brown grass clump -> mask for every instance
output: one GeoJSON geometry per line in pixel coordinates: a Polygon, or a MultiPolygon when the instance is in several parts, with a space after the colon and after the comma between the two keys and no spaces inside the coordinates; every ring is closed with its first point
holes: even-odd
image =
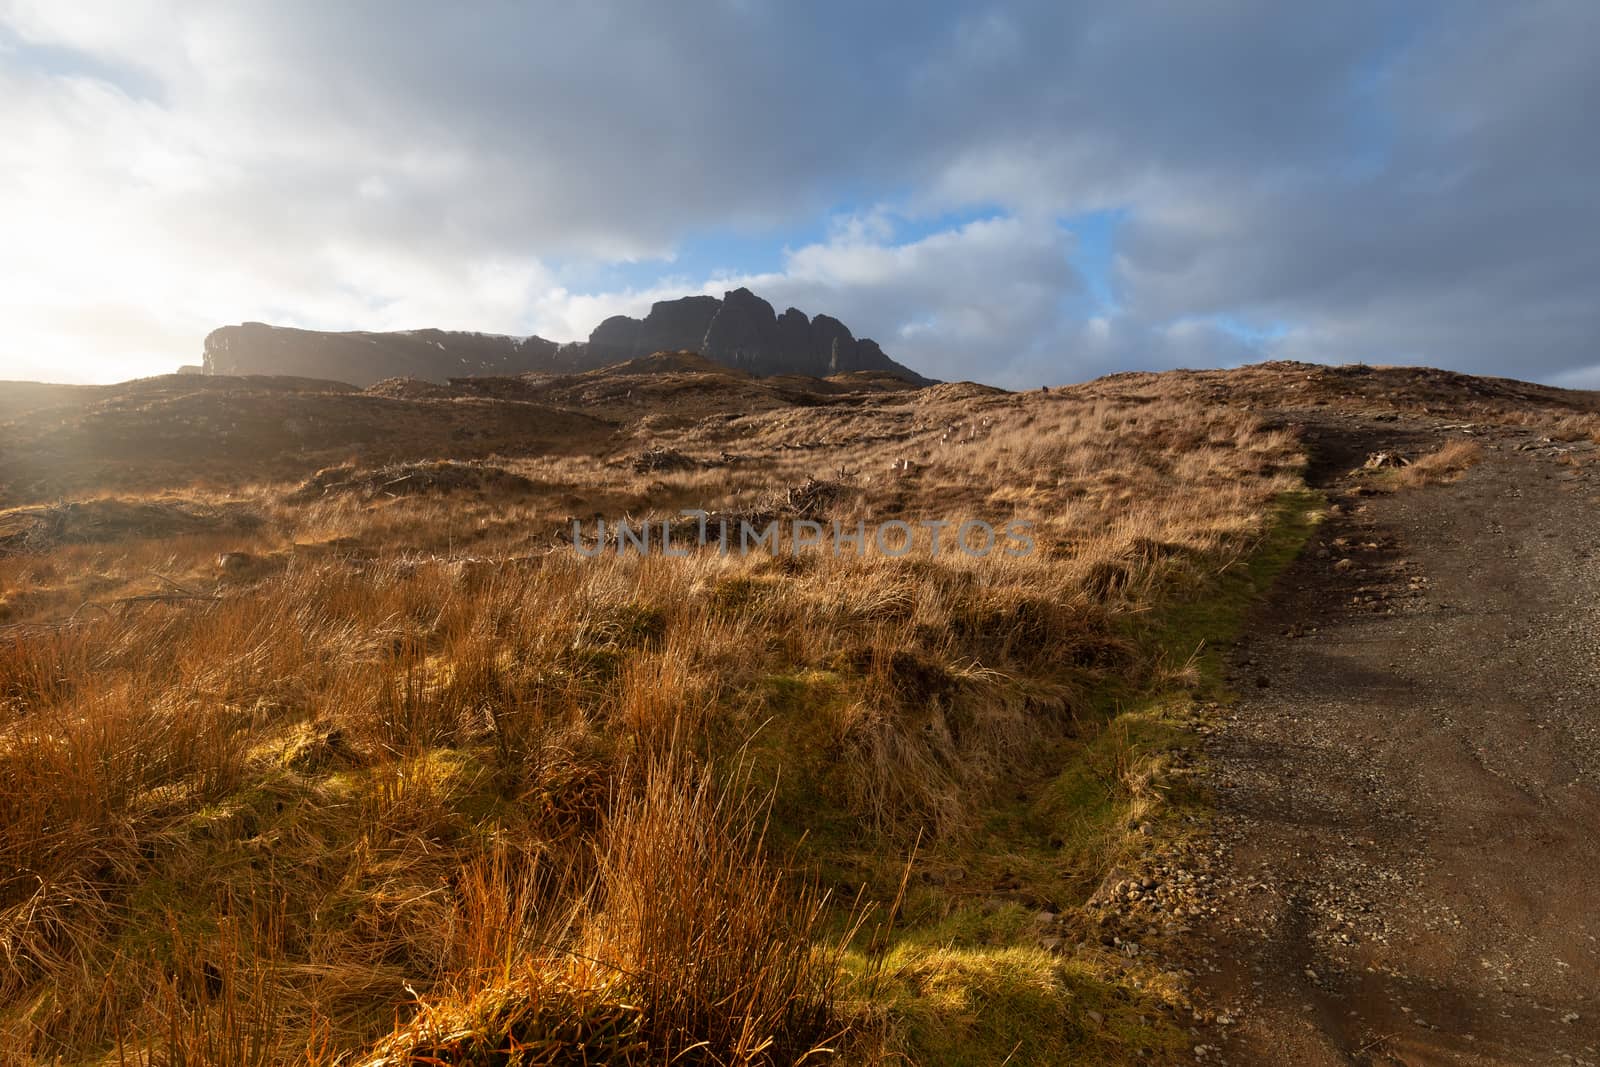
{"type": "Polygon", "coordinates": [[[661,1059],[728,1064],[801,1062],[831,1037],[833,988],[837,978],[833,960],[813,946],[823,919],[824,898],[804,891],[796,898],[765,854],[764,809],[669,757],[648,770],[640,795],[619,801],[602,841],[598,872],[604,898],[578,940],[580,953],[607,961],[629,976],[628,985],[642,1008],[653,1051],[661,1059]]]}
{"type": "Polygon", "coordinates": [[[597,880],[557,923],[547,921],[488,984],[461,999],[436,1002],[362,1062],[370,1067],[418,1064],[573,1063],[795,1064],[830,1053],[826,1042],[839,1035],[833,1009],[837,954],[815,946],[824,912],[824,898],[803,894],[797,899],[764,854],[763,809],[670,754],[645,772],[637,790],[617,799],[597,843],[597,880]]]}
{"type": "Polygon", "coordinates": [[[1420,457],[1401,470],[1396,477],[1400,483],[1409,486],[1420,486],[1453,481],[1483,459],[1483,446],[1474,440],[1459,439],[1450,441],[1433,452],[1420,457]]]}

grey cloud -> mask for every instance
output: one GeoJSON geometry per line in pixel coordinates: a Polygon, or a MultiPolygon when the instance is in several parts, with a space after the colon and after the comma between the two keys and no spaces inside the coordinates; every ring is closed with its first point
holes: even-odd
{"type": "Polygon", "coordinates": [[[1588,4],[1549,3],[1480,9],[1469,29],[1453,24],[1438,43],[1418,42],[1387,76],[1385,159],[1372,173],[1346,177],[1323,168],[1284,182],[1256,175],[1242,159],[1232,182],[1213,187],[1209,206],[1191,212],[1196,224],[1133,217],[1122,275],[1137,311],[1153,315],[1222,312],[1299,326],[1274,351],[1324,360],[1391,359],[1547,378],[1594,359],[1592,341],[1600,327],[1600,249],[1589,236],[1600,232],[1600,211],[1590,189],[1600,156],[1600,143],[1585,133],[1587,103],[1600,93],[1600,65],[1592,61],[1600,32],[1600,10],[1588,4]],[[1204,224],[1208,214],[1231,221],[1220,235],[1204,224]]]}
{"type": "MultiPolygon", "coordinates": [[[[594,3],[577,6],[485,5],[471,15],[423,3],[282,4],[64,16],[64,6],[0,5],[14,50],[0,54],[0,74],[30,115],[70,131],[63,165],[80,165],[79,181],[130,197],[121,157],[96,155],[95,120],[60,104],[62,67],[123,84],[134,114],[195,179],[141,188],[133,204],[171,243],[170,258],[229,271],[324,325],[363,326],[362,314],[437,308],[414,293],[435,277],[525,276],[527,328],[550,313],[556,266],[661,256],[710,228],[757,234],[806,227],[833,210],[883,204],[910,215],[992,210],[1009,228],[869,247],[826,244],[757,279],[769,299],[838,315],[929,373],[1031,385],[1124,367],[1233,362],[1268,355],[1419,362],[1585,382],[1600,322],[1593,177],[1600,154],[1587,102],[1600,97],[1600,8],[1586,1],[1283,4],[1273,0],[923,4],[915,13],[846,3],[594,3]],[[1123,210],[1110,310],[1091,307],[1057,220],[1104,207],[1123,210]],[[1272,340],[1248,340],[1217,325],[1224,319],[1283,331],[1272,340]]],[[[466,286],[463,307],[506,309],[515,301],[466,286]]]]}
{"type": "Polygon", "coordinates": [[[1037,346],[1051,346],[1070,321],[1069,309],[1083,297],[1082,280],[1070,262],[1072,235],[1054,225],[1038,225],[1010,218],[979,221],[917,241],[903,243],[850,239],[800,249],[790,255],[784,272],[740,279],[778,304],[828,310],[861,334],[873,337],[889,351],[908,354],[923,373],[940,378],[977,378],[999,384],[1025,385],[1028,376],[1017,371],[1034,359],[1037,346]]]}

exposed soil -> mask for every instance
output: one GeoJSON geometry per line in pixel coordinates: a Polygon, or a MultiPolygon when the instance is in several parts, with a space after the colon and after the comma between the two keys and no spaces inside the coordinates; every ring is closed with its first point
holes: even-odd
{"type": "Polygon", "coordinates": [[[1592,442],[1558,445],[1525,431],[1475,428],[1486,458],[1454,483],[1364,496],[1351,472],[1371,453],[1394,448],[1413,456],[1463,431],[1408,417],[1384,421],[1327,414],[1305,427],[1315,458],[1311,475],[1339,506],[1289,569],[1233,654],[1234,685],[1243,695],[1206,743],[1219,812],[1218,916],[1196,929],[1198,983],[1217,1016],[1196,1057],[1235,1064],[1600,1064],[1600,505],[1600,470],[1592,442]]]}

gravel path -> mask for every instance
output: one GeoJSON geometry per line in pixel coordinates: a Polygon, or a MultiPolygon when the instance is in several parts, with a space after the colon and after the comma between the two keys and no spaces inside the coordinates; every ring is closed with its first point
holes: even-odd
{"type": "Polygon", "coordinates": [[[1452,433],[1425,424],[1328,418],[1307,430],[1318,460],[1314,474],[1338,504],[1233,653],[1234,684],[1244,695],[1207,739],[1209,773],[1219,801],[1218,914],[1194,931],[1200,987],[1221,1024],[1202,1035],[1198,1060],[1238,1064],[1600,1064],[1600,479],[1558,446],[1519,431],[1485,434],[1486,459],[1454,484],[1359,496],[1346,474],[1370,452],[1397,447],[1415,454],[1452,433]]]}

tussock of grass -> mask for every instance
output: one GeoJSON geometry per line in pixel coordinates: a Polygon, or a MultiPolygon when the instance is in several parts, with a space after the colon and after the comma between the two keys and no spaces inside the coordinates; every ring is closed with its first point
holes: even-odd
{"type": "MultiPolygon", "coordinates": [[[[540,921],[537,904],[512,919],[538,935],[503,944],[505,968],[474,993],[435,1002],[363,1062],[370,1065],[544,1063],[793,1064],[824,1055],[839,1032],[833,1008],[837,952],[815,945],[826,901],[804,892],[796,899],[763,853],[762,810],[674,756],[645,770],[635,793],[627,780],[601,835],[595,881],[557,922],[540,921]]],[[[500,884],[479,900],[520,899],[527,888],[500,884]]]]}
{"type": "Polygon", "coordinates": [[[1452,481],[1483,459],[1483,446],[1474,440],[1458,439],[1446,443],[1436,450],[1422,456],[1398,472],[1396,479],[1401,485],[1418,486],[1452,481]]]}

